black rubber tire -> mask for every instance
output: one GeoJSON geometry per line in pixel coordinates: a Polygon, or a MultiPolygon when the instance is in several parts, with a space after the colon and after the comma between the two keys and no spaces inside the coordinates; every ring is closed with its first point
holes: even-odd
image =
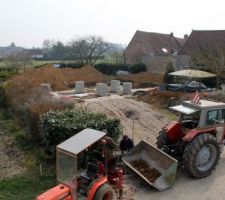
{"type": "Polygon", "coordinates": [[[108,200],[114,200],[115,198],[115,194],[113,189],[111,185],[110,187],[110,185],[106,183],[102,185],[96,192],[94,198],[94,200],[105,200],[105,198],[106,200],[105,196],[107,193],[111,196],[108,198],[107,199],[108,200]]]}
{"type": "Polygon", "coordinates": [[[169,145],[169,141],[165,130],[161,130],[159,133],[158,137],[157,138],[156,144],[157,148],[162,149],[163,149],[164,146],[168,146],[169,145]]]}
{"type": "Polygon", "coordinates": [[[210,175],[215,168],[218,163],[218,162],[220,155],[220,149],[219,145],[216,140],[216,136],[215,138],[213,135],[206,133],[196,136],[190,143],[189,142],[185,148],[183,156],[183,163],[185,167],[191,176],[197,179],[206,177],[210,175]],[[206,146],[207,145],[212,145],[215,147],[216,151],[216,158],[214,162],[211,167],[207,170],[205,171],[199,170],[196,163],[198,161],[196,161],[198,153],[202,147],[206,146]]]}

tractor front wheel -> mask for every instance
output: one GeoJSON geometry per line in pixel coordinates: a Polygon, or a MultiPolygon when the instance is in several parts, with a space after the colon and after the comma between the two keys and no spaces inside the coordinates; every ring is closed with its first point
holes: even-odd
{"type": "Polygon", "coordinates": [[[115,194],[113,188],[108,184],[106,183],[104,184],[99,188],[95,194],[94,199],[95,200],[114,200],[115,196],[115,194]]]}
{"type": "Polygon", "coordinates": [[[167,135],[165,130],[161,130],[159,133],[158,137],[157,138],[156,144],[157,148],[158,148],[164,151],[165,147],[169,145],[169,143],[167,135]]]}
{"type": "Polygon", "coordinates": [[[216,139],[217,138],[210,134],[205,133],[195,137],[185,148],[183,156],[183,160],[185,168],[186,168],[192,177],[197,178],[201,178],[206,177],[210,175],[212,171],[216,166],[218,162],[220,154],[220,150],[219,145],[216,140],[216,139]]]}

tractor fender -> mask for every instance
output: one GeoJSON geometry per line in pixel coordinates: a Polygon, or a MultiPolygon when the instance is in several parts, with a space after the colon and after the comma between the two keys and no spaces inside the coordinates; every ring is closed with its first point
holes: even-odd
{"type": "Polygon", "coordinates": [[[106,176],[102,176],[104,177],[101,177],[98,179],[92,184],[91,185],[89,189],[87,200],[93,200],[96,192],[100,187],[108,181],[107,177],[106,176]]]}
{"type": "Polygon", "coordinates": [[[170,142],[173,143],[178,141],[182,138],[181,133],[181,128],[182,126],[181,122],[173,121],[172,121],[163,128],[167,134],[167,136],[170,142]]]}
{"type": "Polygon", "coordinates": [[[193,129],[186,133],[184,137],[183,136],[183,141],[185,142],[189,142],[193,140],[197,135],[205,133],[208,133],[214,136],[216,136],[216,132],[215,128],[208,128],[204,129],[193,129]]]}
{"type": "Polygon", "coordinates": [[[70,193],[70,188],[62,184],[60,184],[50,189],[44,193],[39,195],[36,199],[37,200],[56,200],[61,199],[68,200],[72,200],[72,198],[70,194],[71,192],[70,193]]]}

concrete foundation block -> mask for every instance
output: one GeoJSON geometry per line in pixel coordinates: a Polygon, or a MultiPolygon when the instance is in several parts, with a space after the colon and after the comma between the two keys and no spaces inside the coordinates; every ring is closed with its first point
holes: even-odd
{"type": "Polygon", "coordinates": [[[132,88],[132,83],[130,82],[124,82],[123,85],[123,93],[124,95],[128,95],[131,94],[132,90],[131,92],[132,88]]]}
{"type": "Polygon", "coordinates": [[[43,92],[48,93],[50,93],[52,91],[51,84],[44,83],[40,85],[40,86],[43,91],[43,92]]]}
{"type": "Polygon", "coordinates": [[[96,95],[99,96],[106,96],[108,92],[108,87],[106,83],[97,83],[96,86],[96,95]]]}
{"type": "Polygon", "coordinates": [[[118,80],[112,80],[111,83],[111,92],[113,93],[117,93],[120,89],[120,81],[118,80]]]}
{"type": "Polygon", "coordinates": [[[80,93],[84,93],[85,92],[84,89],[84,81],[76,81],[75,84],[75,93],[80,94],[80,93]]]}

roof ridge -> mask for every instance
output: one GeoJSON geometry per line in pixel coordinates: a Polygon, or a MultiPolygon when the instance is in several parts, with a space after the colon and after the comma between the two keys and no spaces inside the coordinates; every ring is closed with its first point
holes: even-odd
{"type": "Polygon", "coordinates": [[[225,30],[192,30],[192,32],[225,32],[225,30]]]}

